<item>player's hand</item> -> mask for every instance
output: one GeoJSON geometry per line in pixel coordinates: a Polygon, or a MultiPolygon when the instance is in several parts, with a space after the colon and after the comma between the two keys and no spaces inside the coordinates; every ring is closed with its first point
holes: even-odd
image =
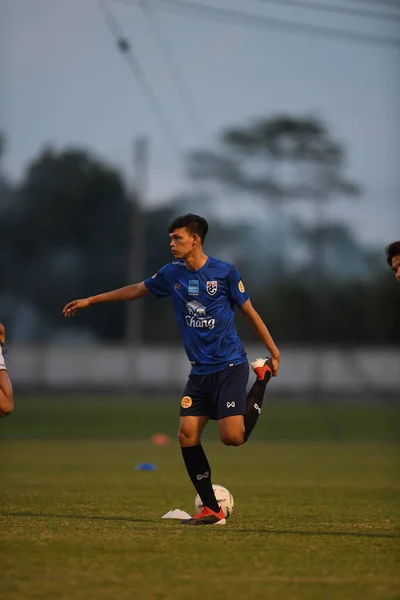
{"type": "Polygon", "coordinates": [[[272,372],[272,376],[277,376],[279,370],[280,362],[280,356],[276,356],[278,357],[271,357],[271,364],[272,372]]]}
{"type": "Polygon", "coordinates": [[[64,317],[71,317],[75,315],[76,311],[87,307],[90,305],[90,298],[86,298],[84,299],[80,299],[72,301],[66,304],[64,308],[63,309],[63,313],[64,317]]]}

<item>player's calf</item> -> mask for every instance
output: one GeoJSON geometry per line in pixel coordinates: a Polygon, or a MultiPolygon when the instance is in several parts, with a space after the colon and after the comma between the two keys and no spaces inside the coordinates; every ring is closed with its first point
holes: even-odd
{"type": "Polygon", "coordinates": [[[202,432],[208,420],[208,417],[200,416],[188,416],[180,418],[180,427],[178,437],[181,448],[182,456],[189,476],[205,507],[213,511],[218,512],[219,508],[212,486],[211,473],[211,469],[203,448],[200,442],[202,432]]]}

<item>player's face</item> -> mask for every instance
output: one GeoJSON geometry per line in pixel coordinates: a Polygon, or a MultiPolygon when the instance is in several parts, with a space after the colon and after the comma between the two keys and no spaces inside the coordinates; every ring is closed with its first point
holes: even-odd
{"type": "Polygon", "coordinates": [[[397,255],[393,257],[392,262],[392,270],[394,271],[396,279],[400,282],[400,255],[397,255]]]}
{"type": "Polygon", "coordinates": [[[184,228],[180,228],[174,230],[170,235],[170,245],[171,251],[175,258],[184,259],[190,255],[193,251],[196,245],[197,236],[191,234],[184,228]]]}

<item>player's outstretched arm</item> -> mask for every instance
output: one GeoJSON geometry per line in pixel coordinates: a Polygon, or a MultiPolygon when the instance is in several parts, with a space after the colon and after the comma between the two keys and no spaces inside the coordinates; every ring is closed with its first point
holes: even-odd
{"type": "Polygon", "coordinates": [[[273,376],[277,376],[280,363],[280,353],[268,329],[258,313],[253,306],[249,299],[241,306],[241,310],[247,321],[266,347],[271,356],[272,362],[272,372],[273,376]]]}
{"type": "Polygon", "coordinates": [[[2,351],[2,347],[5,341],[5,329],[4,325],[0,322],[0,417],[4,417],[12,413],[14,407],[13,400],[13,391],[11,381],[5,366],[4,357],[2,351]]]}
{"type": "Polygon", "coordinates": [[[102,302],[123,301],[127,301],[139,299],[150,293],[143,282],[136,284],[132,284],[118,289],[82,299],[75,300],[68,303],[64,306],[63,311],[64,317],[73,317],[77,310],[89,307],[90,305],[102,302]]]}

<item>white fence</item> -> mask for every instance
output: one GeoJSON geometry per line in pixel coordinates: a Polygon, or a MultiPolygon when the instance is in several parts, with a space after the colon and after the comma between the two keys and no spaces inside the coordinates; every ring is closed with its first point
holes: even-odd
{"type": "MultiPolygon", "coordinates": [[[[95,345],[62,346],[52,345],[27,347],[15,345],[9,348],[9,359],[8,367],[16,390],[85,391],[123,392],[131,389],[159,393],[169,393],[183,388],[190,369],[190,365],[181,347],[143,346],[137,349],[123,346],[95,345]]],[[[304,395],[313,390],[325,394],[346,394],[376,396],[387,394],[400,399],[400,349],[369,348],[316,350],[288,347],[281,349],[281,367],[279,376],[270,384],[276,394],[304,395]]],[[[259,356],[263,346],[246,346],[250,361],[259,356]]]]}

